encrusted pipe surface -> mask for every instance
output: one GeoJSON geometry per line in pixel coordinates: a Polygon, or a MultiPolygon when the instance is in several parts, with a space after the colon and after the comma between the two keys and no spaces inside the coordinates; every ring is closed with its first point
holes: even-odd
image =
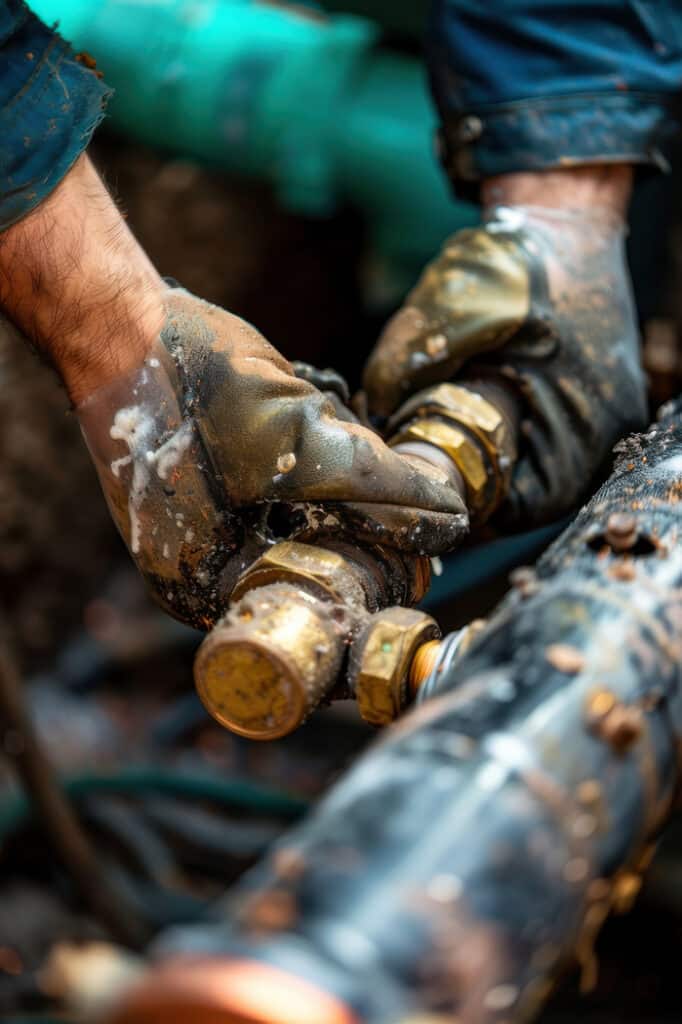
{"type": "Polygon", "coordinates": [[[214,924],[177,934],[161,950],[248,956],[300,976],[341,998],[363,1024],[395,1024],[417,1014],[443,1014],[461,1024],[497,1024],[532,1020],[566,964],[578,958],[586,987],[595,977],[594,939],[611,909],[626,907],[635,895],[655,837],[671,813],[679,784],[682,714],[679,667],[682,660],[682,504],[682,422],[672,411],[648,432],[621,445],[613,475],[538,564],[536,573],[524,573],[465,655],[431,683],[430,698],[386,733],[297,830],[290,834],[233,892],[228,926],[223,905],[214,924]]]}

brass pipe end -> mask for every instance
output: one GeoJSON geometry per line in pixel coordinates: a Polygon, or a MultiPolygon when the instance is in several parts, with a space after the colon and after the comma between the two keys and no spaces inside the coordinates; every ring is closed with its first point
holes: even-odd
{"type": "Polygon", "coordinates": [[[466,486],[466,497],[470,513],[477,523],[485,522],[497,508],[508,492],[514,464],[517,457],[516,428],[507,412],[508,399],[501,389],[484,385],[485,396],[470,387],[449,383],[444,383],[426,389],[413,396],[398,411],[391,422],[392,430],[391,445],[422,442],[441,450],[456,466],[466,486]]]}
{"type": "Polygon", "coordinates": [[[299,726],[337,678],[345,644],[334,617],[334,606],[290,584],[272,584],[245,595],[203,641],[195,658],[194,674],[197,691],[208,712],[223,726],[238,734],[252,739],[271,740],[287,735],[299,726]]]}

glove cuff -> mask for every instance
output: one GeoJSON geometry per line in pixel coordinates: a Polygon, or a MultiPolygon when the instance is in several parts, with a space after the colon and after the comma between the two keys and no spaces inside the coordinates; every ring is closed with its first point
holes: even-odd
{"type": "Polygon", "coordinates": [[[164,345],[156,340],[143,364],[90,395],[77,409],[83,435],[92,456],[110,512],[137,565],[168,613],[203,628],[220,614],[221,603],[216,592],[216,577],[233,548],[210,490],[210,480],[202,445],[192,420],[183,409],[175,365],[164,345]]]}

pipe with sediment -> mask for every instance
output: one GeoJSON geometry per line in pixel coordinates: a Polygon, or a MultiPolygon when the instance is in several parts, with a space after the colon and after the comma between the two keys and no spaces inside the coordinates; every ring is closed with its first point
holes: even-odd
{"type": "Polygon", "coordinates": [[[117,1022],[146,1024],[163,1011],[166,1024],[184,1024],[210,1012],[215,1022],[292,1023],[282,989],[310,992],[310,1023],[370,1024],[448,1021],[476,1024],[532,1021],[568,963],[578,960],[586,988],[595,980],[594,940],[608,914],[631,904],[656,838],[673,811],[681,779],[682,703],[679,666],[682,658],[682,419],[674,409],[645,433],[621,444],[613,474],[571,525],[498,608],[463,658],[431,680],[421,705],[385,734],[302,825],[286,837],[232,892],[227,923],[223,904],[212,922],[171,936],[158,950],[164,964],[121,1007],[117,1022]],[[183,1009],[174,1000],[178,992],[187,996],[183,1009]]]}

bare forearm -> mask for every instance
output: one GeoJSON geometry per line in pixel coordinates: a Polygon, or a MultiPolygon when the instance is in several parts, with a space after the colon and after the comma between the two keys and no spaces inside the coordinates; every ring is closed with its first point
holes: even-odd
{"type": "Polygon", "coordinates": [[[88,157],[83,155],[48,200],[0,236],[0,305],[8,318],[50,358],[61,375],[73,401],[77,403],[94,390],[141,362],[163,320],[161,297],[165,285],[130,231],[88,157]]]}
{"type": "Polygon", "coordinates": [[[624,217],[627,212],[632,189],[633,174],[632,167],[626,164],[602,164],[535,172],[521,172],[497,176],[485,180],[482,187],[482,198],[484,207],[499,205],[533,205],[565,209],[590,207],[608,208],[624,217]]]}

